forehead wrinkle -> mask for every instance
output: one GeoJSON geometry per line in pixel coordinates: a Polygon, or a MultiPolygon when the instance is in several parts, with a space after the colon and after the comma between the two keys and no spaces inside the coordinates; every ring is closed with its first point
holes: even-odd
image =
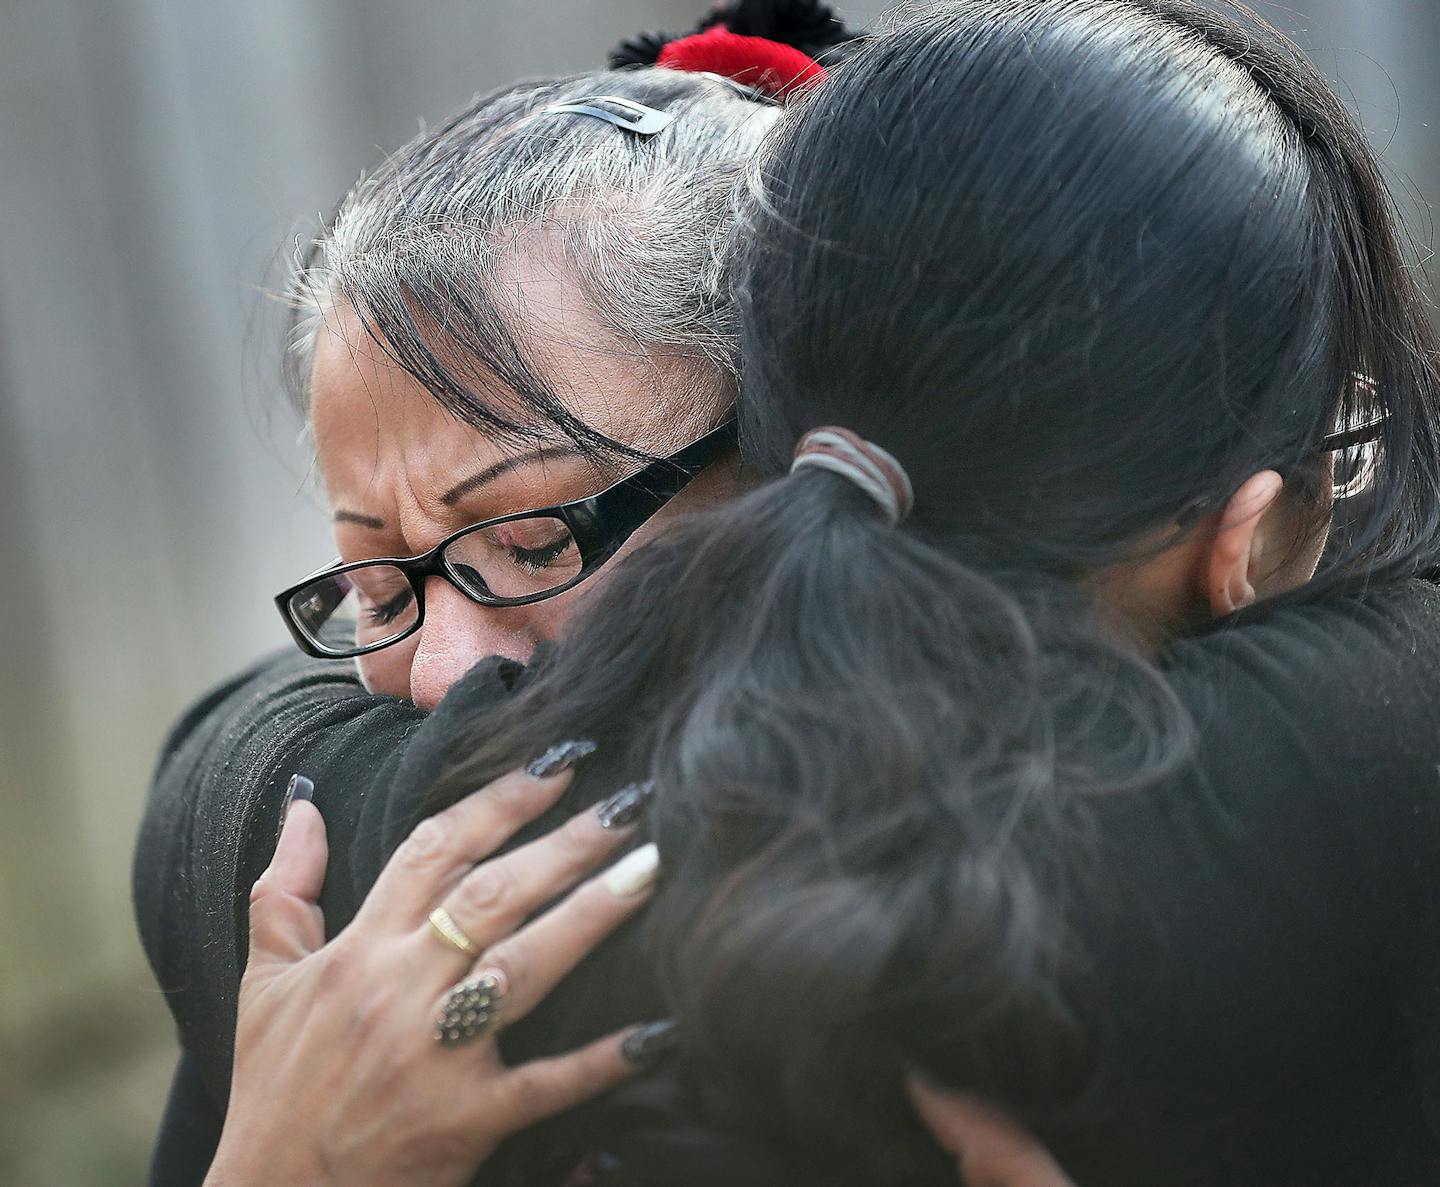
{"type": "MultiPolygon", "coordinates": [[[[338,342],[343,346],[350,365],[350,374],[329,375],[329,386],[337,399],[347,404],[343,390],[352,379],[364,388],[368,388],[359,350],[350,332],[350,322],[355,318],[348,305],[343,307],[336,303],[322,321],[316,343],[317,348],[321,345],[320,334],[329,343],[338,342]]],[[[371,454],[373,462],[372,479],[379,462],[380,434],[380,415],[373,393],[368,393],[372,409],[374,430],[371,454]]],[[[310,373],[310,420],[313,426],[317,380],[316,365],[322,352],[317,349],[310,373]]],[[[325,467],[320,467],[320,442],[314,435],[312,426],[312,437],[316,445],[314,464],[321,469],[322,476],[326,475],[325,467]]],[[[329,480],[325,484],[329,495],[329,480]]],[[[334,474],[333,467],[328,473],[334,474]]]]}
{"type": "MultiPolygon", "coordinates": [[[[453,502],[436,493],[442,485],[446,489],[469,472],[478,472],[494,464],[492,452],[502,457],[514,454],[464,422],[437,402],[422,407],[411,402],[427,398],[412,375],[400,372],[388,357],[380,357],[352,332],[355,323],[348,320],[345,333],[336,332],[345,345],[352,370],[343,376],[346,383],[359,383],[367,395],[374,419],[375,434],[368,488],[373,492],[384,483],[385,504],[397,507],[406,535],[413,535],[422,520],[427,524],[453,514],[453,502]],[[405,424],[417,416],[426,421],[415,426],[421,439],[428,434],[430,415],[443,421],[439,432],[454,449],[453,455],[433,458],[433,466],[398,465],[387,469],[382,444],[384,421],[397,425],[406,436],[405,424]]],[[[541,457],[540,485],[548,479],[547,458],[541,457]]],[[[354,465],[347,472],[356,473],[354,465]]]]}
{"type": "MultiPolygon", "coordinates": [[[[371,354],[347,335],[345,339],[352,361],[355,365],[355,374],[372,410],[373,436],[371,454],[371,470],[366,494],[372,494],[378,490],[384,494],[381,480],[383,427],[380,406],[381,386],[386,376],[386,368],[371,354]],[[359,362],[363,356],[365,365],[359,362]]],[[[374,335],[356,314],[356,318],[364,329],[371,343],[375,344],[374,335]]]]}
{"type": "MultiPolygon", "coordinates": [[[[505,315],[525,326],[524,343],[537,377],[545,380],[552,395],[593,428],[643,451],[654,452],[654,441],[669,442],[676,434],[671,419],[673,400],[668,364],[685,365],[670,352],[650,349],[637,337],[620,335],[600,317],[575,266],[567,258],[563,228],[538,228],[525,237],[514,236],[495,276],[511,298],[506,304],[505,315]],[[632,404],[659,410],[659,416],[637,414],[632,404]],[[537,303],[535,289],[544,284],[548,298],[537,303]],[[609,421],[605,428],[596,420],[609,421]]],[[[624,469],[620,458],[611,457],[607,468],[614,474],[624,469]]],[[[679,382],[688,389],[696,377],[686,373],[679,382]]]]}
{"type": "MultiPolygon", "coordinates": [[[[424,306],[416,310],[415,330],[424,349],[436,358],[447,379],[460,385],[476,403],[489,408],[498,418],[525,421],[534,403],[551,403],[569,407],[548,368],[542,365],[534,346],[535,334],[519,277],[507,300],[506,278],[494,274],[477,279],[489,292],[467,298],[476,308],[490,308],[504,324],[499,345],[506,347],[499,357],[500,364],[513,367],[514,376],[529,390],[521,391],[464,346],[464,334],[480,332],[483,328],[472,320],[458,324],[436,319],[424,306]]],[[[401,361],[397,364],[424,389],[429,387],[401,361]]],[[[495,437],[504,437],[497,428],[495,437]]]]}
{"type": "MultiPolygon", "coordinates": [[[[404,532],[406,502],[401,497],[400,483],[386,488],[383,447],[384,419],[381,408],[382,402],[396,412],[402,424],[410,414],[409,393],[398,389],[407,374],[399,369],[374,332],[351,306],[330,327],[330,333],[343,344],[351,370],[342,377],[342,392],[337,397],[345,407],[341,414],[354,421],[348,406],[353,402],[343,388],[353,382],[364,394],[372,412],[370,468],[363,492],[354,492],[363,500],[379,493],[379,502],[387,506],[394,505],[397,520],[404,532]],[[356,326],[364,330],[364,337],[353,332],[356,326]]],[[[409,469],[403,465],[399,467],[410,506],[418,506],[409,469]]],[[[341,473],[355,473],[354,468],[342,466],[341,473]]]]}
{"type": "MultiPolygon", "coordinates": [[[[548,363],[547,352],[536,350],[536,332],[543,328],[546,338],[577,352],[613,358],[625,339],[606,325],[586,290],[577,263],[569,258],[563,227],[545,226],[532,227],[513,236],[496,262],[492,283],[506,291],[512,299],[501,308],[518,341],[522,340],[532,363],[548,363]],[[536,307],[532,294],[538,283],[548,283],[547,294],[552,302],[536,307]]],[[[555,377],[544,366],[538,367],[542,377],[554,383],[555,377]]]]}

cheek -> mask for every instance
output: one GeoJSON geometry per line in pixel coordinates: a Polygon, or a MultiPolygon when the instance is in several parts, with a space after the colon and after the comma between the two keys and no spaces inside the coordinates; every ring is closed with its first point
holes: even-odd
{"type": "Polygon", "coordinates": [[[1322,476],[1322,498],[1316,505],[1294,508],[1291,532],[1294,542],[1275,569],[1257,587],[1263,595],[1275,595],[1300,588],[1312,579],[1324,554],[1333,527],[1335,504],[1332,495],[1331,472],[1328,468],[1322,476]]]}
{"type": "Polygon", "coordinates": [[[410,678],[413,659],[418,642],[418,635],[403,642],[359,658],[355,661],[362,682],[367,690],[375,694],[406,699],[410,698],[410,678]]]}
{"type": "Polygon", "coordinates": [[[1297,550],[1297,555],[1293,562],[1285,567],[1282,577],[1286,591],[1298,588],[1309,582],[1314,576],[1324,553],[1329,538],[1330,524],[1328,520],[1297,550]]]}
{"type": "Polygon", "coordinates": [[[616,558],[612,558],[610,562],[574,589],[566,593],[529,607],[531,615],[529,624],[535,639],[552,641],[560,638],[574,616],[599,589],[616,558]]]}

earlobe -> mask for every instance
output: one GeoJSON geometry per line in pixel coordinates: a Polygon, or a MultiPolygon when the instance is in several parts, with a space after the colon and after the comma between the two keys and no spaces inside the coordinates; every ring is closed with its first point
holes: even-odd
{"type": "Polygon", "coordinates": [[[1267,511],[1273,506],[1283,487],[1283,479],[1276,471],[1266,470],[1252,475],[1232,496],[1219,516],[1212,540],[1202,554],[1200,582],[1212,615],[1218,618],[1228,616],[1256,601],[1255,572],[1264,550],[1265,534],[1262,527],[1267,511]]]}

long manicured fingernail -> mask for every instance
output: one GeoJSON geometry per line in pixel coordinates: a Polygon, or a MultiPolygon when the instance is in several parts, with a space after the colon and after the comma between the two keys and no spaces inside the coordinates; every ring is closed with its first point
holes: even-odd
{"type": "Polygon", "coordinates": [[[525,770],[532,778],[545,778],[558,774],[572,766],[581,759],[593,753],[598,748],[594,742],[587,740],[571,740],[553,746],[529,764],[525,770]]]}
{"type": "Polygon", "coordinates": [[[652,842],[636,849],[614,864],[605,875],[605,885],[616,898],[628,898],[639,894],[655,882],[659,871],[659,848],[652,842]]]}
{"type": "Polygon", "coordinates": [[[310,779],[300,774],[294,774],[291,778],[282,801],[282,806],[276,834],[277,838],[283,829],[291,807],[295,801],[309,801],[313,799],[314,785],[310,779]]]}
{"type": "Polygon", "coordinates": [[[678,1025],[672,1018],[650,1023],[640,1027],[626,1037],[621,1046],[622,1057],[633,1066],[644,1068],[652,1068],[673,1052],[678,1045],[680,1035],[678,1025]]]}
{"type": "Polygon", "coordinates": [[[649,780],[630,784],[599,804],[596,810],[600,825],[606,829],[617,829],[630,826],[640,818],[654,792],[654,780],[649,780]]]}

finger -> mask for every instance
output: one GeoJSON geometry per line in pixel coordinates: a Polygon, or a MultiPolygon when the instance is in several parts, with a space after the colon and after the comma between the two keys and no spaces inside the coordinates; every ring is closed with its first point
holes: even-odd
{"type": "MultiPolygon", "coordinates": [[[[488,948],[515,930],[535,911],[572,887],[633,834],[634,823],[652,791],[648,784],[634,784],[594,807],[572,817],[565,825],[505,855],[479,865],[460,881],[441,903],[453,922],[477,947],[488,948]]],[[[436,968],[446,983],[467,966],[474,958],[447,944],[438,944],[436,954],[449,954],[449,960],[437,961],[436,968]]]]}
{"type": "Polygon", "coordinates": [[[555,804],[569,785],[571,773],[568,769],[538,778],[522,770],[509,773],[434,816],[420,822],[390,858],[356,918],[362,926],[409,930],[422,922],[435,904],[474,864],[488,856],[519,829],[555,804]]]}
{"type": "Polygon", "coordinates": [[[475,976],[497,973],[505,988],[500,1010],[503,1025],[521,1020],[605,937],[649,900],[659,869],[658,850],[654,844],[646,844],[628,854],[604,873],[584,883],[566,899],[490,949],[474,964],[475,976]]]}
{"type": "Polygon", "coordinates": [[[515,1132],[563,1112],[599,1095],[636,1075],[643,1068],[625,1057],[622,1046],[633,1030],[610,1035],[566,1055],[532,1061],[509,1071],[499,1080],[497,1093],[484,1103],[484,1111],[477,1115],[477,1128],[499,1126],[505,1132],[515,1132]]]}
{"type": "Polygon", "coordinates": [[[1075,1187],[1041,1143],[1002,1112],[974,1095],[947,1092],[912,1074],[907,1080],[907,1091],[920,1118],[937,1142],[956,1159],[965,1187],[1075,1187]]]}
{"type": "Polygon", "coordinates": [[[252,887],[249,903],[250,949],[248,968],[257,969],[270,965],[287,965],[320,948],[325,942],[323,913],[317,905],[329,856],[323,817],[313,803],[297,799],[289,805],[271,863],[252,887]]]}
{"type": "Polygon", "coordinates": [[[298,774],[291,777],[281,812],[281,823],[270,865],[266,872],[272,874],[283,891],[313,902],[318,901],[323,884],[328,858],[327,836],[323,818],[313,803],[314,783],[304,776],[298,774]]]}

